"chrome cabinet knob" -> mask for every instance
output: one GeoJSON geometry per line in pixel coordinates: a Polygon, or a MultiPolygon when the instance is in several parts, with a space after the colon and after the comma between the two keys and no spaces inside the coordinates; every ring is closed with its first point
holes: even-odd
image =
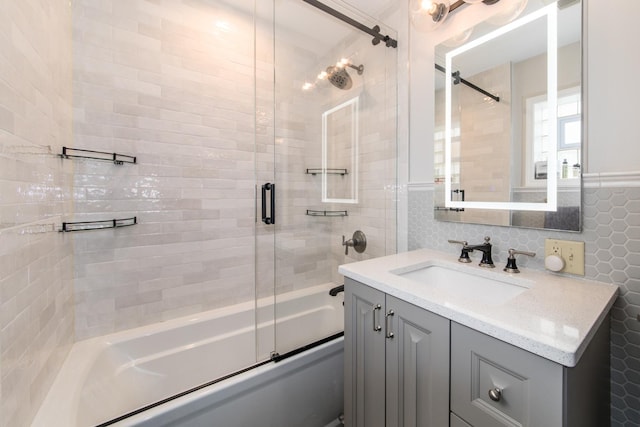
{"type": "Polygon", "coordinates": [[[493,388],[488,391],[488,394],[491,400],[497,402],[501,400],[502,391],[498,388],[493,388]]]}

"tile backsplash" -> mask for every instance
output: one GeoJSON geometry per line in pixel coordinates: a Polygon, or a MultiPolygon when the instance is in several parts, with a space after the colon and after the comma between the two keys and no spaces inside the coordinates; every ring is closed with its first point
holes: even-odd
{"type": "Polygon", "coordinates": [[[495,250],[494,263],[499,264],[506,263],[508,248],[513,248],[536,252],[536,258],[521,257],[518,262],[520,268],[544,269],[543,255],[545,237],[585,241],[585,278],[617,284],[620,288],[619,295],[612,311],[611,352],[612,426],[629,427],[637,425],[640,421],[639,389],[640,379],[640,322],[636,319],[640,312],[640,186],[635,186],[597,187],[587,186],[583,191],[583,232],[577,233],[444,222],[438,222],[433,219],[433,191],[431,186],[413,186],[409,188],[409,249],[429,248],[450,252],[454,260],[460,249],[448,243],[447,239],[466,240],[472,243],[481,242],[485,235],[491,236],[495,250]]]}

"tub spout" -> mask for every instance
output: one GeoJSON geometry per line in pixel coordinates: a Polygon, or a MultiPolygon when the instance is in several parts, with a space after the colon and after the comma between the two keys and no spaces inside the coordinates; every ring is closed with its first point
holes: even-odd
{"type": "Polygon", "coordinates": [[[338,293],[343,292],[344,292],[344,285],[340,285],[340,286],[335,287],[330,290],[329,293],[332,296],[337,296],[338,293]]]}

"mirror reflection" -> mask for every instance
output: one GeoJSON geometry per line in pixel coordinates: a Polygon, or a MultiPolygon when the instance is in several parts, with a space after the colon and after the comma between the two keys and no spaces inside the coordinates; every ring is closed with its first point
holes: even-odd
{"type": "Polygon", "coordinates": [[[358,124],[359,98],[355,97],[323,113],[322,118],[322,201],[337,203],[358,203],[358,184],[357,180],[358,172],[358,124]]]}
{"type": "Polygon", "coordinates": [[[458,35],[436,47],[435,145],[436,220],[580,231],[581,157],[582,126],[581,115],[581,1],[561,1],[548,6],[539,0],[529,0],[527,7],[517,20],[497,27],[489,21],[465,31],[465,38],[458,35]]]}

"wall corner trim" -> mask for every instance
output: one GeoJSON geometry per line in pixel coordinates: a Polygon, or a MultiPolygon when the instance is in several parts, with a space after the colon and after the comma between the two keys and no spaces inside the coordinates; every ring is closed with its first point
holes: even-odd
{"type": "Polygon", "coordinates": [[[640,187],[640,171],[633,171],[631,172],[616,172],[594,173],[587,173],[583,174],[583,188],[617,188],[640,187]]]}

